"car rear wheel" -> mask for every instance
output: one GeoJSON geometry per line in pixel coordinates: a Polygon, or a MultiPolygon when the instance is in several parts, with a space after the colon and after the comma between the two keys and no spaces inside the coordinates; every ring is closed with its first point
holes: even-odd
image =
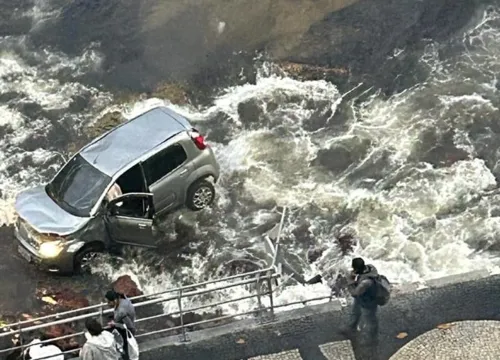
{"type": "Polygon", "coordinates": [[[96,246],[90,246],[81,250],[75,255],[74,260],[74,272],[82,274],[87,273],[91,273],[91,266],[94,261],[98,255],[101,251],[100,247],[96,246]]]}
{"type": "Polygon", "coordinates": [[[186,205],[188,208],[194,211],[198,211],[203,209],[211,205],[215,198],[215,190],[214,185],[210,182],[206,180],[202,179],[197,181],[192,185],[188,191],[186,205]]]}

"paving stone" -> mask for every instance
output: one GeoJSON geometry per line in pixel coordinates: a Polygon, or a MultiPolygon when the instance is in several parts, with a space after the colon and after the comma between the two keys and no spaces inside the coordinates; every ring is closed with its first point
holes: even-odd
{"type": "Polygon", "coordinates": [[[278,353],[253,357],[247,360],[302,360],[302,358],[300,355],[299,350],[295,349],[294,350],[286,351],[278,353]]]}
{"type": "Polygon", "coordinates": [[[324,356],[329,360],[355,360],[355,355],[350,341],[346,340],[344,341],[340,341],[328,343],[319,346],[320,349],[324,356]]]}
{"type": "Polygon", "coordinates": [[[390,360],[416,360],[424,359],[447,360],[498,360],[500,355],[500,321],[486,321],[465,321],[457,322],[444,326],[447,329],[434,329],[423,334],[408,343],[391,357],[390,360]]]}

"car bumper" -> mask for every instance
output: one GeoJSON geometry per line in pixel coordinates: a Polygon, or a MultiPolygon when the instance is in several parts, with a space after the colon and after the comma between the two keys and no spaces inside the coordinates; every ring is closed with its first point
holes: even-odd
{"type": "Polygon", "coordinates": [[[29,244],[26,240],[22,238],[17,229],[16,228],[15,234],[17,241],[17,255],[27,262],[35,266],[41,270],[56,273],[69,273],[73,272],[73,254],[67,253],[64,249],[61,254],[55,258],[47,259],[42,258],[36,249],[29,244]]]}

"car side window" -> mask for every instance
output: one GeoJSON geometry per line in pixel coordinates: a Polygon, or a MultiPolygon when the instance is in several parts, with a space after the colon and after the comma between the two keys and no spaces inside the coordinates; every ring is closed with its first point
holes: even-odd
{"type": "Polygon", "coordinates": [[[177,168],[186,161],[187,155],[183,147],[179,144],[175,144],[159,152],[144,162],[144,169],[148,186],[153,184],[177,168]]]}
{"type": "Polygon", "coordinates": [[[137,218],[147,218],[149,214],[149,209],[147,199],[143,197],[128,197],[123,200],[118,202],[111,207],[111,215],[117,216],[123,216],[137,218]]]}

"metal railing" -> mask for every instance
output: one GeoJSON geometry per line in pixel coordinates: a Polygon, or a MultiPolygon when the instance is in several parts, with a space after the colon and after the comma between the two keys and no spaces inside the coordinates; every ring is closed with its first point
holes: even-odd
{"type": "MultiPolygon", "coordinates": [[[[327,299],[332,297],[324,297],[278,305],[274,304],[274,294],[281,286],[273,286],[273,282],[283,277],[278,259],[281,233],[286,215],[286,208],[284,208],[281,217],[276,236],[269,237],[275,237],[276,245],[266,236],[266,246],[269,253],[270,266],[264,269],[235,275],[171,289],[152,294],[142,295],[130,298],[133,302],[135,309],[153,305],[160,305],[170,302],[176,302],[177,310],[173,312],[165,312],[136,319],[136,324],[174,316],[178,317],[179,325],[173,326],[136,334],[136,338],[141,341],[148,337],[155,335],[178,334],[181,342],[189,341],[189,329],[251,315],[257,316],[258,321],[263,322],[273,321],[275,308],[314,301],[327,299]],[[212,318],[193,322],[186,322],[186,314],[208,309],[219,308],[224,305],[246,301],[254,299],[256,303],[254,309],[232,314],[216,316],[212,318]],[[196,297],[207,295],[214,297],[219,292],[236,288],[244,288],[249,295],[232,298],[222,296],[222,300],[207,303],[203,301],[201,305],[191,306],[184,305],[196,303],[196,297]],[[268,307],[263,304],[264,298],[269,300],[268,307]]],[[[9,348],[0,350],[0,356],[15,351],[21,351],[24,359],[25,350],[31,346],[56,342],[73,338],[83,337],[84,331],[44,340],[36,344],[24,344],[23,336],[32,336],[34,332],[54,326],[82,321],[92,317],[99,317],[103,325],[105,315],[112,313],[113,309],[108,309],[105,302],[100,304],[26,320],[0,327],[0,338],[11,337],[19,337],[19,344],[9,348]]],[[[76,354],[80,348],[62,352],[76,354]]]]}

